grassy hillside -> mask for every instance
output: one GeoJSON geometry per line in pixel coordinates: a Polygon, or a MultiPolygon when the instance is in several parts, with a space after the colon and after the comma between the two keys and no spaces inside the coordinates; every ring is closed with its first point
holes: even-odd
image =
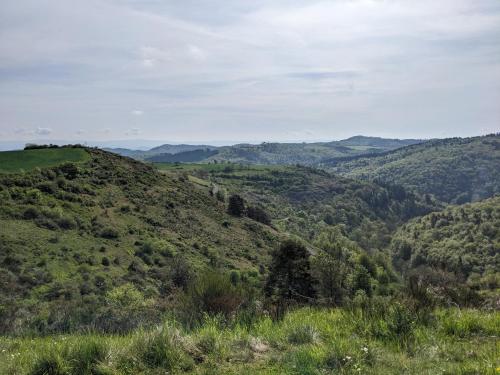
{"type": "Polygon", "coordinates": [[[393,238],[391,247],[395,258],[400,267],[404,269],[413,268],[425,265],[446,270],[462,276],[471,283],[486,289],[500,288],[500,280],[498,271],[500,270],[500,197],[494,197],[480,202],[450,207],[440,212],[433,213],[411,221],[400,228],[393,238]]]}
{"type": "Polygon", "coordinates": [[[469,138],[456,138],[431,141],[403,148],[381,155],[370,157],[363,157],[344,162],[332,161],[324,165],[336,173],[350,177],[371,180],[379,180],[402,185],[423,194],[432,194],[441,201],[459,204],[479,200],[490,197],[500,192],[500,135],[490,135],[489,136],[469,138]]]}
{"type": "MultiPolygon", "coordinates": [[[[110,312],[108,308],[110,296],[128,291],[119,288],[128,285],[150,304],[144,306],[143,314],[155,314],[165,310],[158,303],[185,284],[186,280],[198,270],[209,266],[223,271],[238,270],[242,278],[256,282],[260,279],[259,264],[264,264],[270,249],[275,247],[279,234],[271,228],[246,218],[234,218],[227,214],[225,205],[212,196],[207,188],[181,176],[174,178],[159,173],[148,165],[95,149],[48,149],[62,159],[69,154],[86,155],[87,161],[80,163],[65,163],[54,167],[38,169],[26,174],[0,174],[0,289],[0,329],[11,331],[34,329],[40,331],[66,330],[103,324],[114,325],[103,317],[110,312]]],[[[26,169],[26,165],[18,162],[19,168],[26,169]]]]}
{"type": "Polygon", "coordinates": [[[16,173],[24,171],[30,171],[36,168],[43,168],[55,166],[65,162],[81,163],[87,161],[89,157],[88,153],[84,150],[80,148],[68,148],[56,148],[38,149],[19,151],[10,151],[0,152],[0,173],[16,173]]]}
{"type": "Polygon", "coordinates": [[[8,375],[41,374],[229,374],[305,375],[326,374],[448,374],[495,374],[499,373],[498,340],[500,333],[500,313],[469,310],[438,310],[428,323],[414,316],[400,304],[394,303],[371,310],[370,314],[357,310],[324,310],[302,309],[289,314],[282,321],[272,321],[269,317],[260,319],[250,325],[226,325],[218,319],[207,319],[203,325],[194,330],[186,330],[176,322],[167,322],[154,330],[140,331],[126,336],[77,335],[19,339],[0,338],[0,373],[8,375]]]}
{"type": "Polygon", "coordinates": [[[359,374],[439,373],[452,374],[498,373],[499,312],[494,310],[470,310],[463,306],[497,307],[498,293],[500,198],[445,209],[433,199],[408,192],[399,185],[355,180],[308,167],[243,165],[227,163],[183,164],[147,164],[96,149],[72,148],[84,156],[76,161],[66,158],[68,148],[55,149],[59,163],[44,167],[45,159],[17,164],[24,173],[0,173],[0,373],[37,375],[104,374],[359,374]],[[391,265],[388,247],[404,277],[397,275],[391,265]],[[434,270],[441,268],[455,277],[443,277],[434,270]],[[452,305],[462,309],[443,309],[452,305]]]}
{"type": "Polygon", "coordinates": [[[382,249],[389,243],[391,233],[397,225],[417,215],[421,215],[439,208],[431,201],[426,202],[413,194],[409,194],[399,187],[383,186],[368,182],[362,182],[333,175],[313,168],[293,166],[248,166],[233,164],[154,164],[170,176],[191,175],[205,181],[215,190],[220,190],[226,194],[237,193],[247,200],[248,205],[261,207],[270,214],[274,225],[282,231],[293,233],[309,241],[314,240],[321,232],[330,227],[341,226],[343,231],[366,250],[382,249]]]}

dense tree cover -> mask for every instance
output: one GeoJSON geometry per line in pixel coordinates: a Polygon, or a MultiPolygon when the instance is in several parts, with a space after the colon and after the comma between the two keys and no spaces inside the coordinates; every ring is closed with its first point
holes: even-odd
{"type": "Polygon", "coordinates": [[[455,138],[430,141],[402,148],[384,154],[358,158],[343,162],[333,161],[324,164],[325,167],[343,175],[351,177],[393,183],[423,194],[431,194],[444,202],[460,204],[490,197],[500,192],[500,135],[489,135],[488,136],[468,138],[455,138]]]}
{"type": "Polygon", "coordinates": [[[399,186],[358,181],[341,177],[319,170],[302,166],[274,167],[210,164],[212,165],[191,165],[166,167],[168,172],[175,176],[186,172],[208,181],[230,192],[240,194],[251,205],[260,204],[268,212],[275,227],[285,232],[290,232],[301,237],[307,241],[312,241],[328,226],[343,225],[348,236],[366,250],[382,249],[389,243],[391,234],[396,226],[411,218],[440,208],[432,199],[425,199],[407,191],[399,186]]]}
{"type": "Polygon", "coordinates": [[[218,150],[213,150],[208,148],[204,149],[185,151],[179,152],[174,154],[168,153],[163,153],[148,157],[144,160],[151,162],[163,162],[167,163],[178,162],[198,162],[218,154],[218,150]]]}
{"type": "Polygon", "coordinates": [[[357,136],[345,140],[328,142],[304,143],[264,143],[257,145],[244,144],[224,147],[219,148],[219,153],[207,160],[214,160],[237,163],[262,164],[266,165],[271,164],[299,164],[311,166],[316,166],[327,160],[365,154],[378,153],[417,143],[421,141],[415,140],[384,139],[382,138],[357,136]]]}
{"type": "Polygon", "coordinates": [[[317,287],[319,299],[319,303],[328,305],[339,306],[344,305],[355,297],[357,293],[361,292],[368,296],[375,294],[380,295],[388,295],[395,292],[395,283],[399,280],[392,268],[390,260],[384,253],[378,252],[370,256],[355,243],[347,238],[340,227],[330,227],[320,234],[314,243],[317,250],[312,260],[313,275],[317,281],[317,287]]]}
{"type": "Polygon", "coordinates": [[[458,280],[468,280],[469,284],[481,287],[483,289],[494,289],[500,287],[499,271],[500,267],[500,197],[495,197],[480,202],[450,207],[440,212],[436,212],[413,220],[399,229],[392,239],[391,248],[395,263],[399,269],[406,270],[422,266],[427,266],[448,271],[458,276],[458,280]]]}
{"type": "MultiPolygon", "coordinates": [[[[174,178],[161,173],[146,164],[94,149],[77,149],[87,154],[88,161],[80,163],[65,163],[20,174],[0,174],[0,331],[16,332],[30,330],[42,332],[63,331],[94,327],[108,331],[128,330],[144,321],[157,322],[178,290],[187,290],[194,278],[189,274],[207,268],[228,272],[237,268],[241,279],[254,285],[262,278],[258,264],[266,264],[270,251],[279,242],[279,233],[247,217],[235,218],[226,213],[226,206],[206,189],[181,176],[174,178]],[[126,308],[112,301],[121,293],[122,287],[139,297],[126,308]]],[[[23,152],[66,152],[62,148],[46,150],[31,150],[23,152]]]]}

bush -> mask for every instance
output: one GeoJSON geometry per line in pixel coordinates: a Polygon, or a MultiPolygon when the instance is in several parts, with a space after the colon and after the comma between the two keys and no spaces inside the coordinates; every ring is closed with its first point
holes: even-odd
{"type": "Polygon", "coordinates": [[[23,218],[27,220],[35,219],[39,217],[40,215],[40,213],[38,209],[34,207],[29,207],[24,211],[23,216],[23,218]]]}
{"type": "Polygon", "coordinates": [[[99,233],[102,238],[111,239],[116,239],[119,237],[119,233],[116,229],[109,227],[105,227],[99,233]]]}
{"type": "Polygon", "coordinates": [[[77,227],[76,221],[73,218],[69,217],[64,217],[64,216],[60,218],[57,221],[58,226],[62,229],[73,229],[77,227]]]}
{"type": "Polygon", "coordinates": [[[242,197],[236,194],[234,194],[229,197],[228,209],[228,213],[231,215],[239,217],[243,216],[245,212],[245,203],[242,197]]]}
{"type": "Polygon", "coordinates": [[[271,219],[268,213],[263,209],[259,207],[251,207],[251,206],[247,208],[247,216],[252,219],[256,221],[260,222],[266,225],[270,225],[271,223],[271,219]]]}
{"type": "Polygon", "coordinates": [[[227,318],[234,314],[242,304],[244,300],[243,294],[241,290],[234,286],[226,275],[211,271],[204,274],[188,289],[182,306],[183,312],[193,322],[200,321],[204,314],[213,315],[221,315],[227,318]]]}

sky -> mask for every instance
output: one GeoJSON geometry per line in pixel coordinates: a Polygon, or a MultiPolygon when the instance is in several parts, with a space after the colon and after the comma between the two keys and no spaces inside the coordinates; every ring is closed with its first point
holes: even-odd
{"type": "Polygon", "coordinates": [[[496,0],[333,0],[198,0],[3,0],[0,9],[0,141],[54,140],[89,141],[136,140],[182,142],[186,143],[336,140],[359,134],[396,138],[427,138],[480,135],[500,131],[500,2],[496,0]]]}

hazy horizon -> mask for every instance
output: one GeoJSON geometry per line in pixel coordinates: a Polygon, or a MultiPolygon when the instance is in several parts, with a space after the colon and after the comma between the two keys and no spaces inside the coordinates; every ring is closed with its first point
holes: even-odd
{"type": "MultiPolygon", "coordinates": [[[[5,151],[16,150],[24,148],[26,144],[48,144],[63,145],[80,143],[86,146],[104,148],[126,149],[144,151],[148,150],[152,148],[167,144],[172,145],[203,145],[219,147],[243,144],[280,143],[312,143],[333,142],[347,139],[358,136],[400,140],[407,140],[411,139],[425,141],[439,138],[413,138],[379,137],[375,135],[354,134],[345,138],[329,139],[321,139],[304,141],[298,140],[269,141],[267,140],[256,141],[234,140],[214,140],[202,141],[190,140],[177,142],[168,140],[142,139],[127,139],[101,140],[85,140],[41,139],[32,139],[28,141],[15,140],[9,141],[4,141],[0,140],[0,151],[5,151]]],[[[477,134],[470,137],[483,136],[496,133],[489,133],[487,134],[477,134]]]]}

